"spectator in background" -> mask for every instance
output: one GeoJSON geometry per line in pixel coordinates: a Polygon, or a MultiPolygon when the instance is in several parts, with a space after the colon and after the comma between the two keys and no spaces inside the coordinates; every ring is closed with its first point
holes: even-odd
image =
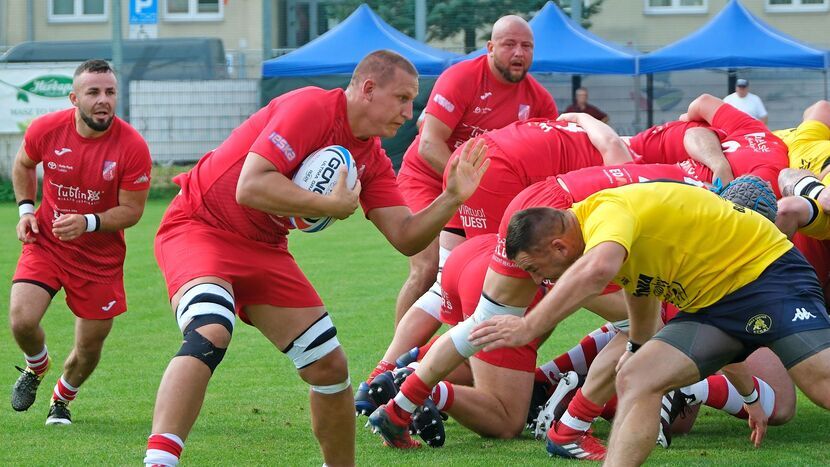
{"type": "Polygon", "coordinates": [[[749,84],[747,79],[736,79],[735,92],[725,97],[723,101],[742,111],[766,124],[768,120],[768,113],[760,97],[754,94],[749,92],[749,84]]]}
{"type": "Polygon", "coordinates": [[[588,103],[588,90],[584,87],[580,87],[575,92],[574,99],[574,103],[567,108],[565,112],[568,113],[586,113],[605,123],[609,122],[609,118],[607,114],[595,106],[588,103]]]}

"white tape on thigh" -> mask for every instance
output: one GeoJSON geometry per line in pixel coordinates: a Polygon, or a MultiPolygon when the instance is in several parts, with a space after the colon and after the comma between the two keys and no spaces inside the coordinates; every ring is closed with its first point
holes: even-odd
{"type": "Polygon", "coordinates": [[[181,298],[177,307],[176,314],[177,322],[183,333],[188,323],[196,316],[213,314],[221,316],[229,321],[232,329],[235,323],[235,316],[233,311],[219,304],[207,302],[203,302],[191,303],[196,296],[203,294],[208,294],[217,296],[227,301],[233,306],[234,304],[234,299],[228,291],[218,285],[210,283],[198,284],[189,289],[181,298]]]}
{"type": "Polygon", "coordinates": [[[341,345],[335,335],[325,341],[317,344],[312,348],[308,347],[320,336],[334,327],[333,323],[330,317],[326,315],[311,326],[304,333],[294,340],[289,348],[285,353],[292,359],[297,369],[300,369],[310,365],[320,359],[324,357],[341,345]]]}
{"type": "Polygon", "coordinates": [[[343,382],[336,384],[324,386],[311,385],[311,390],[318,393],[325,394],[335,394],[344,391],[350,387],[350,378],[346,377],[348,378],[343,382]]]}
{"type": "Polygon", "coordinates": [[[443,300],[439,286],[437,294],[433,289],[435,285],[433,287],[420,297],[413,305],[414,306],[419,308],[440,322],[440,313],[443,300]]]}
{"type": "Polygon", "coordinates": [[[473,315],[449,331],[450,335],[455,346],[460,355],[468,358],[481,349],[481,347],[473,346],[469,340],[469,336],[473,329],[477,324],[485,321],[493,316],[502,315],[511,315],[521,317],[525,315],[526,307],[520,307],[501,305],[494,302],[482,295],[473,315]]]}

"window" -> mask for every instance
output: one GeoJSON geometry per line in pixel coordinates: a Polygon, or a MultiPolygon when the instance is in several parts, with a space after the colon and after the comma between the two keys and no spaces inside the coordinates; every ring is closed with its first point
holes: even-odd
{"type": "Polygon", "coordinates": [[[799,12],[809,12],[828,11],[828,0],[766,0],[765,5],[765,10],[768,12],[782,13],[799,12]]]}
{"type": "Polygon", "coordinates": [[[108,20],[108,0],[49,0],[48,5],[48,22],[104,22],[108,20]]]}
{"type": "Polygon", "coordinates": [[[166,21],[218,21],[223,19],[224,9],[224,0],[163,0],[163,16],[166,21]]]}
{"type": "Polygon", "coordinates": [[[645,4],[644,11],[645,14],[698,14],[707,13],[708,9],[708,0],[644,0],[645,4]]]}

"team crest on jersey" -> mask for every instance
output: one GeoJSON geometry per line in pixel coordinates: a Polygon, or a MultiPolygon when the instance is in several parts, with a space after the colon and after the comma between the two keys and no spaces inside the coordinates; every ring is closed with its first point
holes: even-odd
{"type": "Polygon", "coordinates": [[[115,161],[106,161],[105,159],[103,166],[102,175],[105,181],[111,181],[114,179],[117,162],[115,161]]]}
{"type": "Polygon", "coordinates": [[[772,327],[772,319],[766,314],[759,314],[752,317],[747,323],[745,329],[748,333],[757,335],[767,333],[772,327]]]}
{"type": "Polygon", "coordinates": [[[518,111],[518,119],[521,120],[525,120],[529,118],[530,116],[530,105],[526,104],[519,104],[518,111]]]}

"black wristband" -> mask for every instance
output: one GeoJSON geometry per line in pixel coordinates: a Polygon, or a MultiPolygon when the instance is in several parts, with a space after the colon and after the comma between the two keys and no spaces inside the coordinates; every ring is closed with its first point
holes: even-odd
{"type": "Polygon", "coordinates": [[[626,347],[627,352],[635,353],[642,345],[642,344],[635,343],[630,340],[628,340],[626,347]]]}
{"type": "Polygon", "coordinates": [[[101,223],[100,216],[97,214],[92,213],[96,220],[96,226],[94,230],[95,231],[99,231],[101,228],[101,223]]]}
{"type": "Polygon", "coordinates": [[[23,206],[21,205],[28,204],[34,206],[35,202],[31,199],[24,199],[18,202],[18,206],[23,206]]]}

